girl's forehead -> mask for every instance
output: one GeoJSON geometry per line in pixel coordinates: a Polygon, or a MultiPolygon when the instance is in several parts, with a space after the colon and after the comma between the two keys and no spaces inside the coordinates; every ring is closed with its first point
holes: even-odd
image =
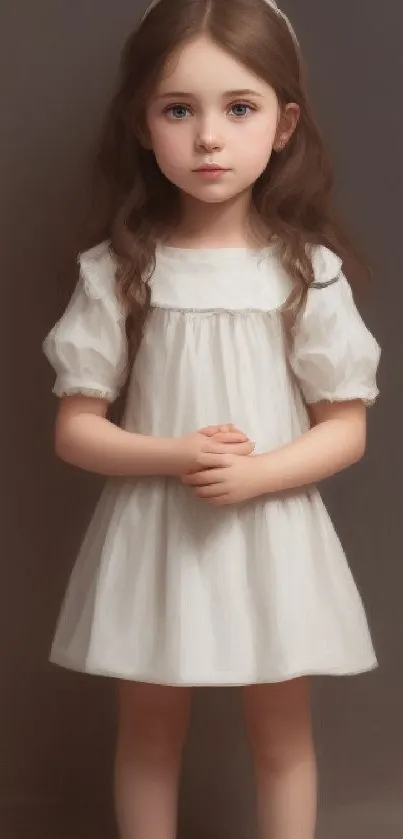
{"type": "Polygon", "coordinates": [[[270,87],[266,82],[258,77],[247,67],[206,36],[201,36],[183,45],[171,55],[166,64],[158,85],[158,94],[162,95],[171,90],[188,90],[193,87],[201,88],[230,90],[253,89],[262,94],[270,87]]]}

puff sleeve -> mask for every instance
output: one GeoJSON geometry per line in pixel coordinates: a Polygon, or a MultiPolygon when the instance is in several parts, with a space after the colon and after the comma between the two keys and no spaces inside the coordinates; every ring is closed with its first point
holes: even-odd
{"type": "Polygon", "coordinates": [[[312,404],[322,401],[333,402],[360,399],[368,406],[374,403],[378,395],[376,377],[380,356],[380,349],[375,339],[365,325],[356,307],[350,286],[342,271],[342,262],[335,254],[323,247],[318,247],[313,254],[315,281],[309,290],[305,308],[294,325],[290,364],[299,383],[306,402],[312,404]]]}
{"type": "Polygon", "coordinates": [[[43,344],[44,353],[56,372],[56,379],[53,391],[58,396],[80,394],[102,398],[110,402],[114,401],[123,385],[127,374],[128,358],[124,307],[118,300],[115,289],[115,265],[106,242],[79,256],[80,275],[76,289],[64,314],[48,335],[43,344]]]}

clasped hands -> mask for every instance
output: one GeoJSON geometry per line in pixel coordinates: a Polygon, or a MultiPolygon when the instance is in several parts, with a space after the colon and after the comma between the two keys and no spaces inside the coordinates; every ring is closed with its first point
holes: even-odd
{"type": "Polygon", "coordinates": [[[206,427],[195,433],[178,439],[177,444],[181,451],[180,464],[177,475],[185,486],[189,487],[195,495],[210,505],[218,507],[237,504],[256,497],[265,493],[264,478],[264,462],[262,457],[254,455],[255,445],[242,431],[232,425],[206,427]]]}

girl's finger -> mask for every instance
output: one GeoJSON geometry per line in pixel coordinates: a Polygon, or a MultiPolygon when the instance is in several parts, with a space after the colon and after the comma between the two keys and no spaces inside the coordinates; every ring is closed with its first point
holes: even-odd
{"type": "Polygon", "coordinates": [[[204,428],[200,429],[199,433],[205,435],[203,436],[211,437],[215,435],[220,432],[220,426],[216,425],[211,425],[213,426],[208,426],[204,428]]]}
{"type": "Polygon", "coordinates": [[[250,441],[234,444],[230,446],[231,453],[239,455],[248,455],[252,454],[255,448],[255,444],[250,441]]]}
{"type": "Polygon", "coordinates": [[[215,441],[226,444],[247,442],[248,438],[241,432],[237,432],[218,432],[213,435],[215,441]]]}
{"type": "Polygon", "coordinates": [[[203,469],[224,468],[231,466],[232,462],[232,455],[230,455],[224,451],[216,451],[213,449],[203,452],[198,456],[199,472],[203,469]]]}
{"type": "Polygon", "coordinates": [[[233,425],[228,424],[219,426],[215,425],[207,426],[199,430],[199,433],[209,438],[214,437],[221,442],[244,442],[249,440],[248,436],[240,429],[233,425]]]}
{"type": "Polygon", "coordinates": [[[185,476],[182,480],[183,484],[190,486],[196,487],[212,485],[221,482],[225,480],[225,476],[222,469],[204,469],[206,470],[185,476]]]}
{"type": "Polygon", "coordinates": [[[193,492],[196,497],[203,499],[217,499],[224,496],[228,493],[226,488],[224,484],[217,483],[211,486],[200,487],[193,489],[193,492]]]}
{"type": "Polygon", "coordinates": [[[223,434],[232,433],[241,434],[241,436],[246,437],[246,435],[238,428],[230,424],[226,424],[224,425],[210,425],[200,429],[199,433],[204,434],[210,436],[214,435],[218,433],[225,433],[223,434]]]}
{"type": "Polygon", "coordinates": [[[224,425],[219,427],[219,431],[225,433],[232,433],[239,434],[245,439],[249,439],[248,436],[243,430],[236,426],[232,424],[227,424],[229,425],[224,425]]]}

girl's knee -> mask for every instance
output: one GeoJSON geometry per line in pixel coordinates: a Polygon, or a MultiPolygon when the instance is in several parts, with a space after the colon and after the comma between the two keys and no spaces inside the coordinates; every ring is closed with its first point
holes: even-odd
{"type": "Polygon", "coordinates": [[[253,753],[254,762],[261,769],[275,773],[290,771],[302,762],[315,761],[312,731],[309,684],[303,679],[277,685],[255,686],[245,690],[244,694],[245,716],[247,732],[253,753]]]}

